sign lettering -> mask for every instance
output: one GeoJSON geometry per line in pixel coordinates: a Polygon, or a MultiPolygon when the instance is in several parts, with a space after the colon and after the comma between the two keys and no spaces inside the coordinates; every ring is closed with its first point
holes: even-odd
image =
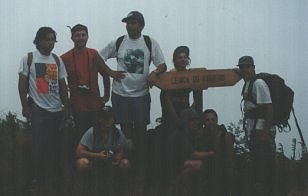
{"type": "Polygon", "coordinates": [[[208,87],[231,86],[237,83],[241,78],[239,74],[233,69],[225,69],[207,70],[204,68],[197,68],[184,71],[178,71],[168,72],[164,73],[157,77],[155,84],[158,88],[165,89],[183,89],[187,88],[194,89],[207,89],[208,87]]]}

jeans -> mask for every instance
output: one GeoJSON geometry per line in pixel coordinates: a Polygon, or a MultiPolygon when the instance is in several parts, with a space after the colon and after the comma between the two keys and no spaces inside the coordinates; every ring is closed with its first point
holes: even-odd
{"type": "Polygon", "coordinates": [[[59,166],[60,162],[60,157],[61,149],[60,145],[61,137],[60,133],[59,128],[62,118],[62,112],[51,112],[47,111],[33,103],[32,110],[32,137],[33,143],[34,173],[36,180],[42,181],[51,180],[51,183],[58,181],[57,179],[59,176],[61,171],[59,166]]]}

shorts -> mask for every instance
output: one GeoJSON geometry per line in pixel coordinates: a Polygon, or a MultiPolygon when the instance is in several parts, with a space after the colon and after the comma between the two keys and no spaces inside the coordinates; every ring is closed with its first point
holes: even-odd
{"type": "Polygon", "coordinates": [[[145,126],[150,123],[150,109],[151,101],[150,94],[145,95],[140,97],[125,97],[112,93],[111,99],[113,108],[114,114],[115,123],[118,124],[130,123],[134,123],[135,126],[145,126]]]}

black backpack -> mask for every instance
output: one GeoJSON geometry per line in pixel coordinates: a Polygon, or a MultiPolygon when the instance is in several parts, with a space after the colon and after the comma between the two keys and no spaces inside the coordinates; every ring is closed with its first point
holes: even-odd
{"type": "MultiPolygon", "coordinates": [[[[273,109],[273,125],[275,125],[281,130],[282,130],[288,126],[290,130],[290,127],[288,121],[291,112],[293,107],[293,103],[294,93],[292,89],[285,84],[284,79],[283,79],[279,76],[275,74],[263,73],[258,73],[260,74],[256,74],[256,76],[250,83],[248,87],[248,91],[247,95],[242,97],[245,100],[252,101],[253,103],[257,105],[256,101],[253,98],[252,94],[252,90],[253,84],[256,79],[261,79],[265,81],[269,88],[270,93],[272,101],[273,109]]],[[[264,116],[264,111],[258,111],[258,107],[257,107],[255,112],[253,110],[252,113],[257,113],[257,117],[264,116]]],[[[245,84],[242,91],[242,96],[245,88],[245,84]]],[[[250,113],[250,111],[247,112],[250,113]]]]}
{"type": "MultiPolygon", "coordinates": [[[[146,45],[150,53],[149,64],[151,63],[152,49],[152,43],[150,37],[147,35],[143,35],[146,45]]],[[[124,35],[120,37],[116,40],[116,51],[117,53],[120,46],[123,41],[124,37],[124,35]]]]}

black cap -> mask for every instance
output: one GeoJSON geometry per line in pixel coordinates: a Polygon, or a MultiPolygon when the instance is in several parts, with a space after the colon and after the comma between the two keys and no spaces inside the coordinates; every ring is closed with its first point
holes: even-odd
{"type": "Polygon", "coordinates": [[[113,110],[111,106],[106,106],[102,107],[98,114],[100,118],[101,118],[113,117],[113,110]]]}
{"type": "Polygon", "coordinates": [[[137,11],[132,11],[127,15],[128,16],[124,18],[123,17],[122,22],[126,22],[131,19],[133,19],[137,20],[140,24],[144,25],[145,23],[143,15],[139,12],[137,11]]]}
{"type": "Polygon", "coordinates": [[[179,53],[185,53],[188,57],[190,52],[188,47],[186,46],[180,46],[178,47],[174,50],[173,57],[174,60],[179,53]]]}
{"type": "Polygon", "coordinates": [[[84,25],[80,24],[79,24],[75,25],[75,26],[71,28],[71,34],[73,34],[77,31],[82,31],[82,30],[86,31],[87,35],[88,33],[88,28],[84,25]]]}
{"type": "Polygon", "coordinates": [[[236,66],[246,65],[250,65],[254,66],[254,61],[252,57],[250,56],[242,56],[239,60],[238,65],[236,66]]]}

